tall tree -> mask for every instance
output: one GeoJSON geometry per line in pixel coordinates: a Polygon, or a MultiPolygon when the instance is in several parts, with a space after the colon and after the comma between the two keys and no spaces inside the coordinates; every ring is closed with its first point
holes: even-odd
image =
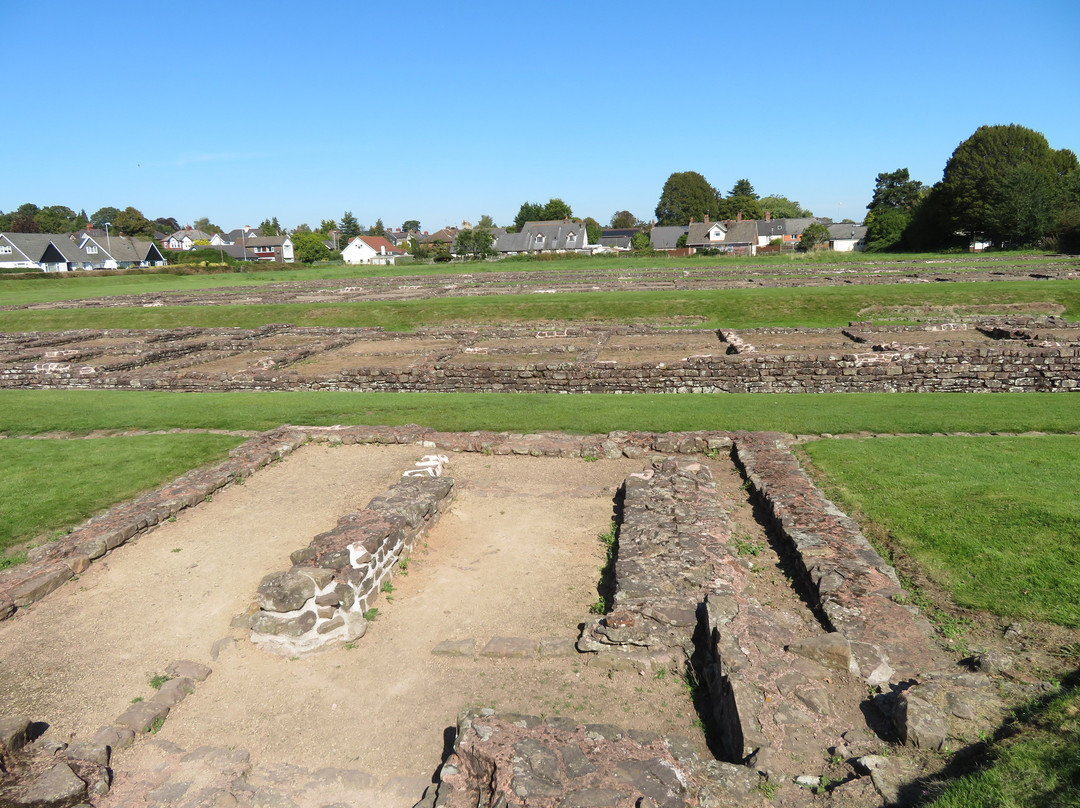
{"type": "Polygon", "coordinates": [[[177,221],[174,217],[159,217],[154,220],[155,225],[163,232],[170,234],[180,229],[180,227],[177,221]]]}
{"type": "Polygon", "coordinates": [[[150,221],[136,208],[130,206],[118,213],[112,224],[115,231],[127,236],[146,237],[151,237],[155,229],[154,223],[150,221]]]}
{"type": "Polygon", "coordinates": [[[296,259],[305,264],[311,264],[317,261],[328,261],[340,257],[335,252],[325,246],[325,238],[321,233],[295,233],[291,238],[294,246],[294,255],[296,259]]]}
{"type": "Polygon", "coordinates": [[[514,227],[516,231],[520,232],[526,222],[543,220],[544,206],[536,203],[525,202],[521,205],[517,214],[514,220],[514,227]]]}
{"type": "Polygon", "coordinates": [[[51,233],[66,233],[78,229],[84,222],[80,221],[78,215],[71,208],[62,205],[46,206],[37,212],[34,218],[40,232],[51,233]]]}
{"type": "Polygon", "coordinates": [[[658,225],[687,225],[692,218],[701,222],[706,215],[716,218],[718,211],[718,197],[716,191],[700,173],[691,172],[677,172],[670,175],[664,185],[655,212],[658,225]]]}
{"type": "Polygon", "coordinates": [[[902,239],[917,206],[927,192],[921,181],[911,180],[908,168],[901,168],[894,171],[879,173],[876,178],[874,195],[867,206],[868,212],[866,217],[867,231],[867,251],[881,251],[897,249],[901,246],[902,239]]]}
{"type": "Polygon", "coordinates": [[[1062,196],[1067,177],[1078,170],[1077,157],[1072,151],[1051,149],[1044,135],[1028,128],[1011,124],[980,127],[973,135],[959,145],[946,164],[940,190],[951,227],[970,235],[983,234],[996,244],[1016,246],[1035,243],[1046,235],[1055,205],[1062,196]],[[1040,223],[1034,228],[1021,228],[1017,214],[1032,216],[1040,223]]]}
{"type": "Polygon", "coordinates": [[[350,241],[361,233],[361,228],[357,220],[353,215],[351,211],[345,211],[341,217],[339,229],[342,238],[340,244],[347,245],[350,241]]]}
{"type": "Polygon", "coordinates": [[[630,212],[626,210],[620,210],[613,214],[610,220],[609,226],[613,229],[626,229],[635,227],[640,224],[639,220],[630,212]]]}
{"type": "Polygon", "coordinates": [[[386,230],[381,218],[378,218],[370,230],[368,235],[377,236],[386,236],[386,230]]]}
{"type": "Polygon", "coordinates": [[[487,214],[482,214],[476,226],[478,228],[491,229],[496,226],[493,218],[487,214]]]}
{"type": "Polygon", "coordinates": [[[327,220],[321,220],[319,230],[322,234],[329,234],[331,231],[338,230],[338,226],[336,221],[332,219],[327,220]]]}
{"type": "Polygon", "coordinates": [[[469,230],[460,230],[455,240],[453,251],[457,255],[469,257],[476,260],[480,260],[497,254],[493,246],[494,242],[494,235],[485,228],[477,227],[469,230]]]}
{"type": "Polygon", "coordinates": [[[113,223],[115,219],[121,212],[118,208],[107,206],[99,209],[91,215],[90,222],[94,228],[102,229],[105,222],[113,223]]]}
{"type": "Polygon", "coordinates": [[[749,180],[744,178],[737,180],[726,198],[719,200],[719,217],[726,219],[735,219],[741,214],[744,219],[756,219],[763,218],[763,212],[758,200],[758,195],[749,180]]]}
{"type": "Polygon", "coordinates": [[[402,230],[407,233],[416,232],[420,232],[420,221],[413,219],[411,220],[406,220],[402,225],[402,230]]]}
{"type": "Polygon", "coordinates": [[[591,217],[587,217],[582,221],[586,228],[587,239],[590,244],[599,245],[602,234],[602,227],[596,220],[591,217]]]}
{"type": "Polygon", "coordinates": [[[539,221],[560,221],[574,218],[571,206],[559,198],[552,198],[544,205],[527,202],[522,204],[514,221],[514,228],[520,232],[526,222],[539,221]]]}

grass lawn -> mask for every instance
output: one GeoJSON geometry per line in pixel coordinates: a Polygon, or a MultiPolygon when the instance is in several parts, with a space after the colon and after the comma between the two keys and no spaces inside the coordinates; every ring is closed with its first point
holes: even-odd
{"type": "Polygon", "coordinates": [[[782,287],[695,291],[628,291],[443,298],[410,301],[296,304],[143,307],[0,311],[0,332],[130,328],[223,327],[253,328],[272,323],[330,327],[379,326],[395,331],[408,331],[420,326],[460,324],[507,324],[538,321],[631,323],[636,322],[689,322],[702,328],[799,327],[838,327],[893,307],[945,307],[1049,302],[1063,307],[1066,319],[1080,319],[1080,280],[1031,282],[962,282],[942,284],[896,284],[873,286],[782,287]]]}
{"type": "Polygon", "coordinates": [[[1077,492],[1080,488],[1080,436],[1057,436],[884,438],[811,442],[804,447],[818,470],[827,477],[826,489],[845,511],[857,510],[887,529],[894,542],[963,607],[988,611],[1006,618],[1045,621],[1072,628],[1080,627],[1080,511],[1077,507],[1077,492]]]}
{"type": "Polygon", "coordinates": [[[1020,710],[1010,736],[991,745],[991,763],[983,769],[955,780],[928,808],[1076,808],[1080,802],[1080,675],[1073,675],[1060,692],[1020,710]]]}
{"type": "MultiPolygon", "coordinates": [[[[0,440],[0,467],[5,471],[0,477],[0,552],[49,532],[67,529],[99,511],[180,475],[193,468],[224,459],[230,449],[242,442],[241,438],[231,436],[201,435],[159,435],[77,440],[0,440]]],[[[0,557],[0,567],[13,560],[0,557]]]]}
{"type": "Polygon", "coordinates": [[[488,430],[525,432],[551,430],[590,434],[616,430],[681,431],[704,429],[727,430],[773,430],[805,434],[867,432],[886,433],[1080,431],[1080,398],[1065,393],[927,394],[800,394],[602,395],[427,393],[283,392],[183,393],[144,391],[47,390],[0,390],[0,434],[14,436],[59,430],[84,434],[97,429],[144,429],[197,428],[265,430],[286,423],[309,425],[358,424],[418,424],[446,431],[488,430]]]}

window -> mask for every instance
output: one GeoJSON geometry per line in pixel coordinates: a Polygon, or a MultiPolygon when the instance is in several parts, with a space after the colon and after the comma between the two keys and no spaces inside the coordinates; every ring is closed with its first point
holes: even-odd
{"type": "Polygon", "coordinates": [[[8,246],[0,246],[0,254],[5,255],[9,255],[13,253],[12,247],[8,246]]]}
{"type": "Polygon", "coordinates": [[[544,238],[543,234],[537,234],[535,238],[535,247],[542,247],[544,242],[544,238]]]}
{"type": "Polygon", "coordinates": [[[98,254],[98,247],[94,245],[89,245],[85,251],[89,254],[94,255],[98,254]]]}
{"type": "Polygon", "coordinates": [[[567,234],[566,242],[567,246],[573,245],[576,241],[576,234],[572,231],[567,234]]]}

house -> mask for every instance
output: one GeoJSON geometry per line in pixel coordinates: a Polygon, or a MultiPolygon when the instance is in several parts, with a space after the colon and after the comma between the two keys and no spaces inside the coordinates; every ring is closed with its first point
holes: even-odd
{"type": "Polygon", "coordinates": [[[620,229],[601,229],[600,247],[605,251],[627,251],[632,249],[632,239],[634,235],[641,231],[641,228],[624,228],[620,229]]]}
{"type": "Polygon", "coordinates": [[[212,236],[200,230],[195,230],[190,229],[179,230],[170,235],[163,243],[164,248],[171,250],[182,250],[187,251],[193,249],[195,245],[194,241],[211,241],[212,236]]]}
{"type": "Polygon", "coordinates": [[[810,224],[819,222],[827,224],[830,222],[811,217],[779,219],[773,219],[767,211],[764,220],[757,220],[758,246],[768,246],[775,240],[779,240],[782,246],[793,246],[799,243],[803,230],[810,224]]]}
{"type": "Polygon", "coordinates": [[[589,245],[587,232],[584,222],[565,220],[559,221],[526,222],[519,233],[504,233],[497,238],[494,247],[500,254],[509,255],[534,252],[592,252],[591,248],[598,245],[589,245]]]}
{"type": "Polygon", "coordinates": [[[855,223],[839,223],[825,225],[829,231],[829,248],[837,252],[860,251],[864,250],[866,246],[866,240],[867,226],[854,224],[855,223]]]}
{"type": "Polygon", "coordinates": [[[346,264],[370,264],[379,265],[394,264],[397,258],[406,255],[405,250],[395,246],[386,238],[379,236],[357,236],[341,252],[343,260],[346,264]]]}
{"type": "Polygon", "coordinates": [[[153,242],[121,236],[102,237],[83,232],[78,234],[40,234],[8,233],[0,234],[0,269],[53,272],[102,269],[120,269],[132,267],[163,266],[167,263],[165,257],[153,242]]]}
{"type": "Polygon", "coordinates": [[[432,234],[425,233],[418,238],[418,244],[440,251],[444,250],[447,252],[451,252],[458,234],[458,229],[453,227],[446,227],[432,234]]]}
{"type": "Polygon", "coordinates": [[[715,249],[723,252],[755,256],[758,244],[758,234],[757,223],[751,220],[745,221],[740,220],[734,221],[710,222],[707,216],[705,221],[701,223],[692,222],[689,224],[686,243],[694,252],[704,249],[715,249]]]}
{"type": "Polygon", "coordinates": [[[650,241],[652,249],[664,251],[672,251],[680,248],[678,243],[681,237],[685,235],[688,236],[689,226],[653,226],[650,232],[650,241]]]}
{"type": "Polygon", "coordinates": [[[286,236],[264,236],[242,239],[242,245],[249,258],[260,261],[268,261],[282,263],[293,263],[294,259],[293,244],[290,237],[286,236]]]}

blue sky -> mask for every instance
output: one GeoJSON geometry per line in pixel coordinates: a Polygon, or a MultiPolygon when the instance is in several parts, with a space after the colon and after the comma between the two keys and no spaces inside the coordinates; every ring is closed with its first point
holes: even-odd
{"type": "Polygon", "coordinates": [[[1080,4],[1074,0],[1020,3],[956,1],[884,3],[683,3],[679,2],[387,3],[187,2],[181,10],[120,0],[94,7],[68,2],[7,0],[4,11],[6,83],[0,211],[28,202],[87,209],[133,205],[149,217],[174,216],[182,225],[202,216],[227,229],[277,216],[286,228],[351,212],[366,226],[380,216],[388,227],[416,218],[430,231],[487,213],[505,225],[523,202],[561,197],[579,214],[605,222],[620,208],[649,220],[670,172],[696,170],[724,193],[745,176],[761,195],[784,194],[825,217],[862,219],[877,173],[907,166],[914,178],[935,183],[954,148],[983,124],[1016,123],[1042,131],[1053,147],[1080,151],[1080,4]]]}

